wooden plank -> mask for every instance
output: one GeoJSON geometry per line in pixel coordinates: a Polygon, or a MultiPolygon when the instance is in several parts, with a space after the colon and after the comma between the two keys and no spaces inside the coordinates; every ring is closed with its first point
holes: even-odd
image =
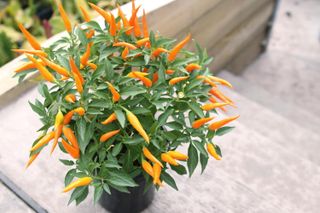
{"type": "Polygon", "coordinates": [[[237,28],[222,39],[221,39],[217,45],[212,46],[209,50],[209,55],[215,56],[215,59],[210,68],[215,72],[216,72],[222,69],[230,60],[232,58],[251,42],[251,40],[257,36],[260,32],[264,30],[267,22],[272,12],[273,6],[273,2],[270,1],[267,6],[263,7],[262,9],[258,11],[251,17],[237,28]]]}
{"type": "Polygon", "coordinates": [[[206,47],[211,47],[217,43],[220,43],[220,40],[224,38],[227,34],[236,28],[253,14],[261,8],[265,6],[266,4],[270,4],[274,0],[251,0],[241,1],[241,3],[237,0],[226,0],[221,2],[214,8],[210,11],[177,34],[177,37],[181,38],[189,32],[193,35],[193,37],[201,46],[206,47]]]}
{"type": "Polygon", "coordinates": [[[252,40],[248,46],[240,52],[233,58],[228,62],[227,69],[233,73],[238,75],[239,74],[253,61],[261,54],[262,50],[262,43],[266,37],[266,35],[265,30],[262,30],[258,36],[252,40]]]}

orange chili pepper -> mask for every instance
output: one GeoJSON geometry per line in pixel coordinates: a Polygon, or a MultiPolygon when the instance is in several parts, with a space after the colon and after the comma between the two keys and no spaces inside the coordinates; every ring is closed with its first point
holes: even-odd
{"type": "Polygon", "coordinates": [[[64,23],[65,27],[68,33],[69,31],[69,34],[72,30],[71,22],[70,21],[64,9],[62,4],[60,3],[58,3],[58,9],[62,19],[64,23]]]}
{"type": "Polygon", "coordinates": [[[166,53],[169,51],[163,48],[158,48],[156,49],[152,52],[152,56],[154,57],[158,57],[161,53],[166,53]]]}
{"type": "Polygon", "coordinates": [[[200,70],[201,68],[201,66],[197,64],[193,63],[189,64],[184,68],[189,72],[191,72],[195,70],[200,70]]]}
{"type": "Polygon", "coordinates": [[[67,139],[72,145],[74,148],[79,149],[79,145],[76,137],[73,131],[69,128],[64,126],[62,130],[63,130],[63,133],[64,135],[67,139]]]}
{"type": "Polygon", "coordinates": [[[69,77],[69,72],[64,68],[57,64],[56,64],[41,56],[39,56],[44,63],[49,67],[58,73],[66,77],[69,77]]]}
{"type": "Polygon", "coordinates": [[[113,44],[113,46],[120,47],[126,47],[130,49],[130,50],[134,50],[138,48],[132,44],[125,42],[117,42],[113,44]]]}
{"type": "Polygon", "coordinates": [[[73,111],[79,115],[82,116],[85,114],[85,109],[83,107],[79,107],[73,110],[73,111]]]}
{"type": "Polygon", "coordinates": [[[138,20],[138,19],[136,16],[134,23],[134,33],[136,37],[140,37],[141,35],[141,31],[140,26],[138,20]]]}
{"type": "Polygon", "coordinates": [[[94,180],[90,177],[82,177],[75,181],[70,184],[63,189],[63,192],[67,192],[73,189],[78,187],[90,185],[89,184],[94,180]]]}
{"type": "Polygon", "coordinates": [[[25,168],[27,169],[33,162],[38,156],[40,153],[40,152],[35,154],[31,156],[30,156],[25,168]]]}
{"type": "Polygon", "coordinates": [[[204,110],[207,111],[209,111],[213,109],[218,108],[222,106],[228,105],[228,103],[210,103],[206,104],[200,107],[204,110]]]}
{"type": "Polygon", "coordinates": [[[132,15],[129,21],[129,22],[131,26],[135,26],[135,22],[137,17],[138,10],[140,9],[141,5],[139,6],[135,9],[132,10],[132,15]]]}
{"type": "Polygon", "coordinates": [[[145,131],[137,117],[130,111],[129,110],[125,110],[126,112],[127,118],[129,122],[132,126],[144,139],[148,144],[150,142],[149,137],[145,131]]]}
{"type": "Polygon", "coordinates": [[[171,63],[174,59],[175,61],[175,59],[177,55],[184,46],[188,43],[191,38],[191,34],[189,34],[186,38],[176,45],[170,52],[168,56],[168,59],[171,63]]]}
{"type": "MultiPolygon", "coordinates": [[[[31,61],[29,62],[27,62],[23,64],[14,70],[14,72],[19,73],[30,69],[34,69],[36,68],[35,64],[31,61]]],[[[43,65],[45,64],[41,61],[37,61],[40,63],[43,65]]]]}
{"type": "Polygon", "coordinates": [[[29,34],[29,31],[25,29],[23,25],[20,23],[18,23],[18,26],[21,31],[24,35],[32,47],[36,50],[41,50],[41,46],[36,39],[30,32],[29,34]]]}
{"type": "Polygon", "coordinates": [[[136,75],[145,76],[149,75],[149,74],[145,72],[133,71],[131,72],[126,76],[132,78],[136,78],[136,75]]]}
{"type": "Polygon", "coordinates": [[[170,74],[168,75],[174,74],[175,71],[173,70],[168,69],[170,70],[166,70],[166,74],[170,74]]]}
{"type": "Polygon", "coordinates": [[[153,167],[153,171],[154,177],[153,175],[154,180],[153,178],[153,183],[156,184],[161,185],[158,183],[161,183],[160,179],[161,169],[161,165],[157,163],[155,163],[153,167]]]}
{"type": "Polygon", "coordinates": [[[44,66],[40,63],[34,58],[31,56],[27,54],[28,55],[26,55],[29,60],[33,62],[36,67],[39,71],[40,73],[44,78],[45,79],[50,82],[55,82],[56,80],[54,76],[47,70],[45,66],[44,66]]]}
{"type": "Polygon", "coordinates": [[[213,81],[218,82],[223,85],[227,86],[231,88],[233,87],[231,83],[221,78],[213,76],[208,76],[209,79],[213,81]]]}
{"type": "Polygon", "coordinates": [[[108,85],[109,90],[111,93],[112,94],[113,102],[117,102],[119,101],[121,96],[120,95],[111,83],[107,82],[106,82],[108,85]]]}
{"type": "Polygon", "coordinates": [[[114,113],[112,113],[108,118],[101,122],[101,124],[107,125],[108,124],[116,120],[117,120],[116,114],[114,113]]]}
{"type": "MultiPolygon", "coordinates": [[[[117,5],[118,9],[118,14],[121,18],[123,25],[124,28],[130,28],[130,25],[128,20],[125,16],[119,5],[117,5]]],[[[132,34],[131,33],[131,30],[127,30],[126,33],[128,35],[132,34]]]]}
{"type": "Polygon", "coordinates": [[[210,124],[208,128],[213,131],[218,129],[223,126],[235,120],[240,117],[239,114],[238,116],[234,116],[220,120],[221,121],[217,121],[211,124],[210,124]]]}
{"type": "Polygon", "coordinates": [[[149,35],[148,27],[147,20],[145,12],[145,10],[143,10],[142,24],[143,26],[143,34],[146,39],[149,35]]]}
{"type": "Polygon", "coordinates": [[[143,84],[147,87],[151,87],[152,85],[152,81],[151,80],[136,72],[134,72],[134,74],[136,77],[137,78],[141,81],[142,81],[143,84]]]}
{"type": "Polygon", "coordinates": [[[170,164],[171,165],[177,166],[179,165],[177,161],[169,155],[165,153],[162,153],[161,156],[161,160],[170,164]]]}
{"type": "Polygon", "coordinates": [[[88,4],[90,5],[92,9],[93,9],[97,12],[104,18],[106,22],[110,24],[111,22],[111,18],[110,13],[106,11],[92,3],[89,2],[88,4]]]}
{"type": "Polygon", "coordinates": [[[53,139],[54,139],[54,135],[55,135],[54,131],[52,131],[48,133],[39,140],[30,150],[30,151],[34,151],[47,144],[53,139]]]}
{"type": "Polygon", "coordinates": [[[158,81],[159,77],[158,72],[156,72],[153,74],[153,78],[152,82],[155,83],[158,81]]]}
{"type": "Polygon", "coordinates": [[[64,117],[63,113],[59,110],[55,118],[54,132],[55,132],[54,136],[54,140],[53,145],[51,150],[51,154],[52,154],[55,148],[58,143],[58,139],[60,138],[62,131],[64,119],[64,117]]]}
{"type": "Polygon", "coordinates": [[[169,81],[169,85],[174,85],[189,78],[189,76],[186,76],[182,77],[177,77],[173,78],[169,81]]]}
{"type": "Polygon", "coordinates": [[[97,69],[97,65],[93,63],[90,62],[89,61],[87,65],[92,69],[95,70],[97,69]]]}
{"type": "Polygon", "coordinates": [[[186,161],[188,158],[188,156],[179,152],[175,151],[170,151],[166,153],[171,156],[173,158],[177,160],[186,161]]]}
{"type": "Polygon", "coordinates": [[[41,50],[35,50],[19,49],[12,49],[13,52],[20,53],[24,53],[40,56],[47,57],[47,54],[41,50]]]}
{"type": "Polygon", "coordinates": [[[221,91],[216,88],[213,88],[208,92],[213,95],[222,101],[223,101],[234,107],[236,107],[231,99],[225,96],[221,91]]]}
{"type": "Polygon", "coordinates": [[[125,60],[126,59],[128,54],[129,54],[129,48],[127,47],[126,46],[121,55],[121,57],[125,60]]]}
{"type": "Polygon", "coordinates": [[[76,96],[73,94],[71,93],[65,96],[65,100],[70,103],[75,103],[76,99],[76,96]]]}
{"type": "Polygon", "coordinates": [[[209,143],[208,145],[207,143],[207,150],[209,154],[217,160],[221,160],[221,156],[218,155],[213,144],[209,143]]]}
{"type": "Polygon", "coordinates": [[[195,78],[199,79],[203,79],[203,81],[204,83],[208,84],[213,87],[217,87],[217,85],[206,76],[200,75],[195,78]]]}
{"type": "Polygon", "coordinates": [[[153,155],[152,154],[146,147],[143,147],[143,152],[144,156],[152,162],[156,164],[159,164],[163,169],[163,164],[153,155]]]}
{"type": "Polygon", "coordinates": [[[95,33],[96,32],[92,29],[90,30],[86,33],[86,37],[89,39],[92,38],[95,33]]]}
{"type": "Polygon", "coordinates": [[[117,28],[115,19],[112,13],[110,13],[111,19],[110,28],[109,29],[110,35],[114,37],[115,35],[116,37],[116,34],[117,28]]]}
{"type": "Polygon", "coordinates": [[[83,87],[80,77],[76,74],[74,74],[74,78],[77,90],[80,94],[83,92],[83,87]]]}
{"type": "Polygon", "coordinates": [[[63,138],[61,141],[64,148],[70,155],[71,156],[75,159],[79,159],[80,157],[80,150],[75,148],[66,141],[63,138]]]}
{"type": "Polygon", "coordinates": [[[87,45],[87,47],[85,53],[81,56],[80,60],[81,64],[85,66],[86,65],[87,65],[90,55],[91,50],[92,42],[89,42],[87,45]]]}
{"type": "Polygon", "coordinates": [[[72,110],[68,112],[64,117],[64,125],[65,125],[69,124],[74,114],[74,111],[72,110]]]}
{"type": "Polygon", "coordinates": [[[145,160],[142,160],[142,167],[147,174],[149,174],[152,178],[154,175],[153,169],[151,164],[145,160]]]}
{"type": "Polygon", "coordinates": [[[204,125],[206,123],[212,120],[214,117],[210,117],[206,118],[201,118],[197,120],[192,123],[192,128],[197,129],[204,125]]]}
{"type": "Polygon", "coordinates": [[[120,129],[116,130],[114,130],[106,133],[101,136],[100,138],[100,142],[104,142],[111,138],[120,132],[120,129]]]}
{"type": "Polygon", "coordinates": [[[137,41],[136,42],[137,46],[139,47],[144,46],[147,42],[151,41],[149,39],[149,37],[147,37],[142,39],[141,39],[137,41]]]}
{"type": "Polygon", "coordinates": [[[70,67],[76,81],[76,76],[80,79],[81,85],[81,87],[84,82],[84,79],[79,70],[77,67],[77,66],[73,58],[70,57],[69,62],[70,67]]]}
{"type": "Polygon", "coordinates": [[[86,10],[83,6],[79,5],[79,7],[82,13],[83,18],[85,21],[86,22],[90,22],[91,20],[91,18],[88,12],[87,10],[86,12],[86,10]]]}
{"type": "MultiPolygon", "coordinates": [[[[216,99],[212,96],[210,96],[209,99],[210,102],[213,103],[218,103],[216,99]]],[[[226,112],[226,111],[225,107],[219,107],[219,109],[220,109],[225,112],[226,112]]]]}

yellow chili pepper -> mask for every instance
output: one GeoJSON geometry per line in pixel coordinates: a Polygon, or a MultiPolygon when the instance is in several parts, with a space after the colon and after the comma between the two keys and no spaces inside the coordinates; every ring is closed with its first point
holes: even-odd
{"type": "Polygon", "coordinates": [[[129,48],[127,47],[126,46],[121,55],[122,59],[126,60],[124,59],[126,59],[128,54],[129,54],[129,48]]]}
{"type": "Polygon", "coordinates": [[[189,72],[191,72],[195,70],[200,70],[201,68],[201,66],[197,64],[193,63],[189,64],[184,68],[189,72]]]}
{"type": "Polygon", "coordinates": [[[33,162],[38,156],[40,153],[40,152],[35,154],[31,156],[30,156],[25,168],[27,169],[33,162]]]}
{"type": "Polygon", "coordinates": [[[170,164],[171,165],[177,166],[179,165],[176,160],[169,155],[165,153],[162,153],[161,156],[161,160],[170,164]]]}
{"type": "Polygon", "coordinates": [[[149,37],[147,37],[142,39],[141,39],[137,41],[136,40],[136,45],[139,47],[144,46],[147,42],[151,41],[149,39],[149,37]]]}
{"type": "Polygon", "coordinates": [[[75,159],[79,159],[80,157],[80,152],[79,148],[76,148],[71,145],[66,141],[63,138],[61,141],[64,148],[70,155],[72,157],[75,159]]]}
{"type": "Polygon", "coordinates": [[[145,76],[149,75],[149,74],[145,72],[133,71],[131,72],[126,76],[132,78],[136,78],[137,75],[145,76]]]}
{"type": "Polygon", "coordinates": [[[108,118],[101,122],[101,124],[107,125],[108,124],[116,120],[117,120],[116,114],[114,113],[112,113],[108,118]]]}
{"type": "Polygon", "coordinates": [[[160,179],[161,169],[161,165],[157,163],[156,162],[153,166],[153,171],[154,175],[153,178],[153,182],[154,184],[158,184],[158,186],[160,182],[161,183],[160,179]]]}
{"type": "Polygon", "coordinates": [[[73,94],[71,93],[65,96],[65,100],[70,103],[75,103],[76,99],[76,96],[73,94]]]}
{"type": "Polygon", "coordinates": [[[92,44],[92,42],[89,42],[87,45],[87,47],[85,53],[81,56],[80,60],[81,64],[85,66],[86,65],[87,65],[90,55],[91,48],[92,44]]]}
{"type": "Polygon", "coordinates": [[[47,57],[47,54],[41,50],[35,50],[19,49],[12,49],[13,52],[20,53],[24,53],[40,56],[47,57]]]}
{"type": "Polygon", "coordinates": [[[221,158],[217,153],[215,149],[213,144],[209,143],[208,145],[207,143],[207,150],[209,154],[217,160],[221,160],[221,158]]]}
{"type": "Polygon", "coordinates": [[[149,137],[145,131],[137,117],[131,112],[128,110],[126,110],[126,112],[127,118],[129,122],[132,126],[144,139],[148,144],[150,141],[149,137]]]}
{"type": "Polygon", "coordinates": [[[142,160],[142,167],[146,173],[150,175],[152,178],[154,175],[153,168],[151,164],[145,160],[142,160]]]}
{"type": "Polygon", "coordinates": [[[163,164],[153,155],[152,154],[146,147],[143,147],[143,152],[144,156],[152,162],[156,164],[159,164],[163,169],[163,164]]]}
{"type": "Polygon", "coordinates": [[[21,23],[18,23],[18,26],[21,31],[24,35],[32,47],[37,50],[41,50],[41,46],[36,39],[32,34],[28,32],[21,23]]]}
{"type": "Polygon", "coordinates": [[[231,83],[221,78],[213,76],[208,76],[210,80],[217,82],[218,82],[223,85],[227,86],[231,88],[233,87],[231,83]]]}
{"type": "Polygon", "coordinates": [[[90,185],[89,184],[94,180],[90,177],[83,177],[81,178],[80,178],[77,180],[73,182],[64,188],[63,192],[67,192],[73,189],[78,187],[90,185]]]}
{"type": "Polygon", "coordinates": [[[213,123],[209,125],[208,129],[213,131],[216,130],[225,125],[235,120],[240,117],[239,114],[238,116],[234,116],[227,118],[221,120],[213,123]]]}
{"type": "Polygon", "coordinates": [[[169,85],[174,85],[189,78],[189,76],[186,76],[182,77],[177,77],[173,78],[169,81],[169,85]]]}
{"type": "Polygon", "coordinates": [[[53,139],[54,139],[55,134],[54,131],[52,131],[48,133],[39,140],[30,150],[30,151],[34,151],[47,144],[53,139]]]}
{"type": "Polygon", "coordinates": [[[175,59],[177,55],[184,46],[188,43],[191,38],[191,34],[189,34],[186,38],[176,45],[170,52],[168,56],[168,59],[171,63],[174,59],[175,61],[175,59]]]}
{"type": "Polygon", "coordinates": [[[204,125],[206,123],[212,120],[214,117],[209,117],[207,118],[201,118],[197,120],[195,120],[192,124],[192,128],[197,129],[204,125]]]}
{"type": "Polygon", "coordinates": [[[36,59],[29,55],[26,55],[28,59],[34,63],[36,67],[39,71],[40,73],[44,78],[45,79],[50,82],[55,82],[56,80],[54,76],[47,70],[45,66],[44,66],[36,60],[36,59]]]}
{"type": "Polygon", "coordinates": [[[213,87],[217,87],[217,86],[214,82],[209,79],[209,77],[201,75],[197,76],[197,79],[203,79],[203,82],[207,84],[208,84],[213,87]]]}
{"type": "Polygon", "coordinates": [[[170,151],[166,153],[171,156],[173,158],[177,160],[186,161],[188,158],[188,156],[179,152],[175,151],[170,151]]]}
{"type": "Polygon", "coordinates": [[[107,82],[106,82],[108,85],[109,90],[111,93],[112,94],[113,102],[117,102],[119,101],[121,96],[120,95],[111,83],[107,82]]]}
{"type": "Polygon", "coordinates": [[[97,69],[97,65],[93,63],[89,62],[88,65],[89,67],[90,65],[91,69],[96,70],[97,69]]]}
{"type": "Polygon", "coordinates": [[[54,124],[55,129],[54,132],[55,132],[53,145],[51,150],[51,154],[52,154],[55,148],[58,143],[58,139],[60,138],[62,131],[64,119],[64,116],[60,109],[59,110],[55,118],[55,126],[54,124]]]}
{"type": "Polygon", "coordinates": [[[64,9],[62,4],[60,3],[58,3],[58,9],[62,19],[64,23],[65,27],[68,33],[69,31],[69,34],[72,30],[71,22],[70,21],[64,9]]]}
{"type": "Polygon", "coordinates": [[[114,130],[106,133],[101,136],[100,138],[100,142],[104,142],[111,138],[120,132],[120,129],[116,130],[114,130]]]}
{"type": "Polygon", "coordinates": [[[74,148],[79,149],[79,145],[76,137],[73,131],[69,128],[64,126],[63,129],[63,133],[64,135],[72,145],[74,148]]]}
{"type": "Polygon", "coordinates": [[[41,56],[39,56],[44,63],[49,67],[58,73],[66,77],[69,77],[70,76],[68,71],[66,69],[59,65],[52,62],[45,58],[41,56]]]}
{"type": "Polygon", "coordinates": [[[204,110],[207,111],[209,111],[213,109],[218,108],[229,104],[227,103],[210,103],[206,104],[200,107],[204,110]]]}

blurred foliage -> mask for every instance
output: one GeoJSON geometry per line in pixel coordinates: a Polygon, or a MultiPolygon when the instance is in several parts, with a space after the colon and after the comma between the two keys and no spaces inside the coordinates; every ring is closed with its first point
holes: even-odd
{"type": "MultiPolygon", "coordinates": [[[[18,55],[13,54],[11,50],[13,48],[29,48],[29,46],[22,35],[17,26],[18,22],[22,23],[39,41],[44,40],[62,31],[65,29],[63,23],[56,6],[55,1],[59,0],[0,0],[0,67],[18,55]]],[[[85,0],[61,0],[65,9],[69,15],[69,17],[73,24],[83,21],[81,12],[78,5],[84,6],[93,18],[98,15],[90,9],[87,2],[91,2],[98,5],[100,7],[110,10],[114,9],[117,4],[121,5],[130,1],[130,0],[85,0]]]]}

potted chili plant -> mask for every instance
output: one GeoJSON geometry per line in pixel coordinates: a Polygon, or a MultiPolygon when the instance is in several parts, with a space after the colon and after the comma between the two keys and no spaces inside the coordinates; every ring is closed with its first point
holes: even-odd
{"type": "Polygon", "coordinates": [[[233,128],[224,126],[239,117],[237,116],[220,119],[214,117],[235,103],[219,90],[220,86],[232,87],[230,83],[211,74],[207,66],[211,61],[206,52],[196,44],[197,52],[191,52],[182,48],[192,39],[190,35],[178,43],[171,39],[149,32],[145,14],[142,18],[142,30],[137,17],[138,8],[133,3],[132,16],[128,20],[119,7],[117,17],[93,4],[89,5],[105,18],[105,27],[100,26],[82,9],[86,22],[73,28],[60,3],[58,7],[69,35],[52,44],[49,48],[42,48],[30,33],[20,24],[20,29],[35,50],[21,50],[29,60],[16,70],[16,76],[22,79],[29,73],[38,71],[43,79],[49,83],[39,83],[39,90],[44,100],[29,104],[40,117],[44,125],[39,129],[44,134],[33,142],[27,167],[36,159],[43,149],[50,145],[52,153],[58,146],[68,159],[59,160],[70,168],[66,175],[64,192],[72,191],[70,202],[74,201],[78,204],[86,198],[89,186],[94,187],[94,199],[113,212],[139,212],[152,202],[154,186],[159,189],[165,183],[177,189],[176,183],[169,173],[174,171],[182,175],[188,173],[192,175],[199,161],[204,171],[210,154],[217,160],[221,160],[221,149],[211,141],[217,135],[222,135],[233,128]],[[180,146],[188,146],[187,154],[176,151],[180,146]]]}

